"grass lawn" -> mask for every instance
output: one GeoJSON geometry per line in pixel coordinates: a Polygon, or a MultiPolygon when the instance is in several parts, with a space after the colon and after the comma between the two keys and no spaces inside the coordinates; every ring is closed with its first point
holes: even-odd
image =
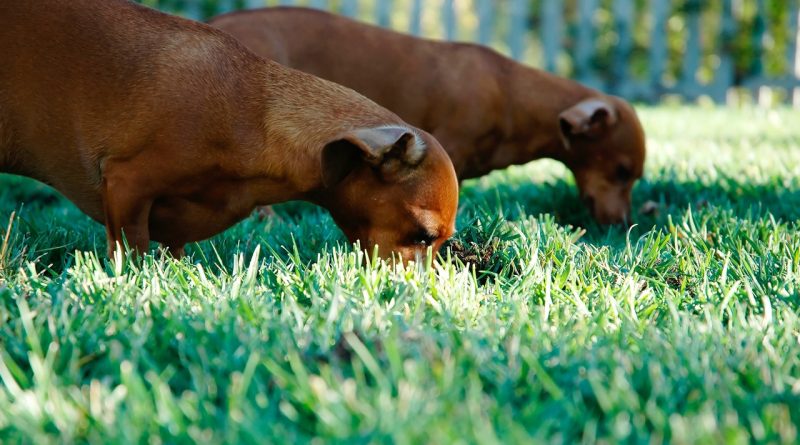
{"type": "Polygon", "coordinates": [[[637,225],[629,231],[596,227],[578,201],[571,177],[562,165],[546,160],[502,171],[463,185],[457,234],[439,261],[406,269],[382,262],[362,266],[362,255],[349,247],[326,213],[308,204],[280,205],[277,217],[263,222],[253,217],[210,241],[189,246],[190,257],[179,262],[156,254],[134,262],[111,264],[105,257],[105,231],[48,188],[21,178],[0,177],[0,217],[5,227],[13,211],[17,213],[0,254],[0,442],[150,442],[393,443],[406,444],[570,442],[794,443],[800,440],[800,255],[800,112],[652,107],[641,111],[651,148],[645,176],[634,192],[637,225]]]}

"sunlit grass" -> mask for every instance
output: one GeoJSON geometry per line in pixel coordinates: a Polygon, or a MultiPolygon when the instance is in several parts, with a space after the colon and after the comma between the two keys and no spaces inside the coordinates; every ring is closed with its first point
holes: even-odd
{"type": "Polygon", "coordinates": [[[0,442],[141,442],[158,435],[166,442],[305,442],[314,437],[345,443],[493,443],[633,441],[688,443],[729,442],[797,442],[800,419],[800,235],[800,114],[791,110],[776,111],[658,108],[641,110],[651,147],[645,179],[635,188],[636,225],[629,231],[596,226],[579,203],[569,173],[556,162],[542,161],[500,172],[464,185],[456,237],[433,265],[404,268],[367,259],[349,247],[326,213],[305,203],[279,206],[278,217],[263,221],[253,217],[212,240],[189,246],[190,257],[178,262],[155,252],[138,261],[107,262],[103,229],[44,186],[19,178],[3,177],[0,193],[0,253],[0,442]],[[5,239],[11,212],[17,213],[5,239]]]}

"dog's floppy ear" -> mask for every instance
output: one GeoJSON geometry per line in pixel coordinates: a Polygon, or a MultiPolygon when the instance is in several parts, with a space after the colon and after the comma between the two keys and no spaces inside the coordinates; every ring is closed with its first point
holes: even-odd
{"type": "Polygon", "coordinates": [[[580,136],[595,138],[600,136],[617,122],[618,118],[617,111],[611,103],[599,98],[591,98],[583,101],[566,110],[559,115],[559,122],[562,138],[569,149],[569,142],[573,137],[580,136]]]}
{"type": "Polygon", "coordinates": [[[359,129],[348,132],[325,146],[322,152],[322,172],[323,182],[326,187],[334,186],[340,182],[363,161],[367,164],[379,170],[383,178],[387,179],[420,162],[425,155],[425,145],[414,132],[408,128],[388,126],[382,127],[359,129]]]}

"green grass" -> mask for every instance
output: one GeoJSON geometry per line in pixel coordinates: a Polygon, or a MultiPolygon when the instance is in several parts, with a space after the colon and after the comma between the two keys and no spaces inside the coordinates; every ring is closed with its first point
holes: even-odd
{"type": "Polygon", "coordinates": [[[190,257],[179,262],[156,254],[131,262],[112,264],[105,257],[104,230],[46,187],[20,178],[2,177],[0,219],[18,213],[0,255],[0,443],[112,442],[273,442],[403,443],[649,442],[654,443],[792,443],[800,440],[800,235],[800,112],[655,107],[641,110],[651,145],[645,179],[635,188],[635,208],[646,203],[656,211],[636,216],[637,225],[629,231],[597,227],[578,202],[571,177],[559,163],[542,161],[496,173],[463,187],[458,234],[439,262],[406,269],[382,262],[364,262],[361,254],[349,247],[326,213],[308,204],[280,205],[278,218],[262,221],[252,218],[210,241],[189,246],[190,257]]]}

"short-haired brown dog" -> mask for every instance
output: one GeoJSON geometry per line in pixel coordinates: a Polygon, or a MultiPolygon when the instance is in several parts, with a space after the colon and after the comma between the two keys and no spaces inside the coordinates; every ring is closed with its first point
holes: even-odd
{"type": "Polygon", "coordinates": [[[163,243],[176,255],[182,255],[185,243],[210,237],[247,216],[255,206],[302,198],[326,207],[351,241],[360,240],[365,249],[377,244],[383,257],[395,252],[410,260],[430,246],[436,249],[452,234],[457,206],[457,180],[450,159],[435,139],[403,122],[399,117],[349,89],[257,57],[230,36],[209,26],[165,14],[124,0],[30,0],[2,2],[0,12],[0,171],[30,176],[51,185],[96,220],[105,223],[110,253],[124,236],[140,252],[153,240],[163,243]]]}
{"type": "Polygon", "coordinates": [[[644,133],[634,109],[621,99],[603,94],[572,81],[524,66],[481,46],[421,39],[357,22],[346,18],[315,10],[299,8],[272,8],[232,13],[212,19],[209,23],[231,34],[258,54],[286,65],[350,87],[395,112],[408,122],[432,133],[448,152],[461,179],[479,176],[493,170],[545,157],[561,161],[573,171],[582,198],[600,223],[618,223],[627,220],[630,214],[632,185],[642,174],[645,155],[644,133]]]}

